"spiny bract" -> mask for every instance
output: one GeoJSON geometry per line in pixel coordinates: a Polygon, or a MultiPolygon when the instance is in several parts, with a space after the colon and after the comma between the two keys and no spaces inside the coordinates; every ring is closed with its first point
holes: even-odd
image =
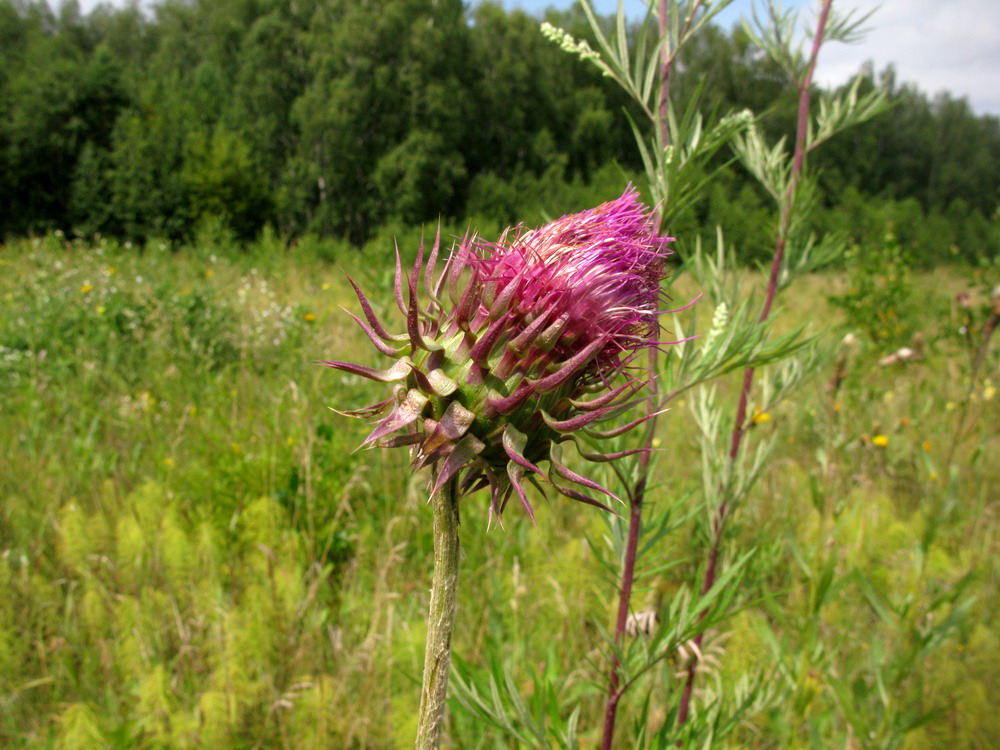
{"type": "Polygon", "coordinates": [[[524,480],[541,477],[567,497],[608,509],[581,490],[588,489],[615,497],[598,483],[569,469],[561,460],[560,443],[573,440],[582,456],[590,461],[610,461],[643,449],[606,454],[590,454],[578,440],[580,430],[592,438],[614,438],[641,423],[645,417],[604,432],[593,427],[628,411],[643,384],[630,376],[618,378],[637,351],[657,345],[660,287],[669,238],[657,235],[654,219],[630,188],[618,199],[529,231],[521,226],[506,230],[496,244],[472,235],[457,243],[438,277],[434,276],[440,245],[440,229],[425,265],[422,242],[403,297],[404,278],[397,250],[395,299],[406,320],[406,334],[391,335],[377,318],[368,299],[352,280],[365,320],[350,313],[376,348],[396,362],[385,371],[336,360],[322,364],[380,382],[395,383],[393,397],[367,408],[339,413],[366,418],[390,411],[378,421],[362,446],[413,446],[414,467],[436,466],[435,492],[455,477],[463,494],[490,486],[491,512],[499,515],[514,492],[533,520],[533,511],[524,490],[524,480]],[[425,298],[423,304],[418,293],[422,275],[425,298]],[[548,460],[548,474],[538,466],[548,460]]]}

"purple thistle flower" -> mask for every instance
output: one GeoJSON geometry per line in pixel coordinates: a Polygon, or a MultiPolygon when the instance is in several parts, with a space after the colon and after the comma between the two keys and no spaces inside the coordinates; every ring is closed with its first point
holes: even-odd
{"type": "MultiPolygon", "coordinates": [[[[405,280],[397,255],[395,298],[407,321],[406,334],[392,335],[385,330],[362,291],[352,282],[366,320],[352,316],[379,351],[396,360],[386,371],[338,361],[323,362],[333,368],[395,385],[393,398],[345,415],[363,417],[384,413],[362,446],[412,446],[415,468],[436,465],[435,491],[454,478],[464,494],[490,486],[492,512],[499,516],[514,493],[533,520],[533,510],[524,490],[524,481],[542,478],[567,497],[610,510],[583,490],[615,496],[596,482],[569,469],[560,459],[561,443],[577,440],[580,431],[598,439],[617,436],[646,420],[641,419],[605,432],[595,428],[629,410],[643,384],[627,375],[627,366],[636,352],[657,344],[660,286],[670,239],[657,235],[654,220],[630,187],[620,198],[584,212],[568,215],[532,231],[519,226],[505,231],[497,243],[488,243],[473,235],[458,243],[437,279],[433,279],[440,246],[440,230],[425,265],[422,243],[413,270],[405,280]],[[423,305],[417,296],[422,274],[425,297],[423,305]],[[548,474],[539,465],[548,462],[548,474]]],[[[592,461],[614,460],[642,449],[611,454],[589,454],[578,444],[581,455],[592,461]]]]}

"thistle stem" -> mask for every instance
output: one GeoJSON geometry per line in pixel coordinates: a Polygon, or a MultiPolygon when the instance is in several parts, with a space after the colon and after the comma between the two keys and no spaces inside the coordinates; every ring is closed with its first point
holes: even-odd
{"type": "Polygon", "coordinates": [[[436,750],[440,745],[446,702],[456,601],[460,551],[458,494],[456,483],[453,478],[432,496],[433,513],[434,563],[431,596],[428,614],[424,667],[416,743],[416,750],[436,750]]]}
{"type": "MultiPolygon", "coordinates": [[[[769,316],[776,295],[798,187],[807,152],[808,124],[811,84],[823,38],[832,0],[823,0],[805,77],[796,83],[799,96],[795,148],[789,183],[782,203],[775,251],[771,265],[766,296],[758,321],[763,324],[769,316]]],[[[719,554],[724,530],[730,511],[729,494],[723,496],[712,521],[711,541],[705,575],[701,591],[702,595],[708,593],[715,584],[719,554]]],[[[745,369],[736,416],[734,421],[728,458],[731,465],[736,461],[747,426],[747,410],[755,372],[753,367],[745,369]]],[[[698,662],[692,660],[688,668],[677,719],[677,727],[683,726],[688,719],[698,662]]],[[[703,630],[695,636],[696,653],[700,651],[704,634],[703,630]]]]}

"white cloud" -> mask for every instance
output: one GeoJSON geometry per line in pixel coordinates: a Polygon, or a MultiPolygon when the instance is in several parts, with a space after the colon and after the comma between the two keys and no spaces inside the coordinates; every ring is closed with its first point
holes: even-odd
{"type": "Polygon", "coordinates": [[[870,0],[847,0],[839,4],[843,12],[853,7],[864,13],[879,6],[867,24],[872,29],[860,44],[850,45],[835,43],[825,47],[820,57],[817,80],[825,84],[841,84],[857,73],[862,63],[870,59],[878,72],[891,63],[895,66],[897,82],[916,84],[920,90],[930,95],[946,90],[957,96],[966,96],[976,113],[1000,115],[1000,3],[995,0],[883,0],[878,4],[870,0]]]}
{"type": "MultiPolygon", "coordinates": [[[[835,0],[834,9],[842,13],[856,8],[861,15],[875,9],[867,24],[871,30],[860,44],[846,45],[834,42],[823,48],[816,80],[824,85],[841,85],[855,76],[865,61],[873,61],[876,73],[893,63],[898,83],[911,83],[930,96],[945,90],[956,96],[966,96],[976,113],[1000,115],[1000,0],[835,0]]],[[[741,15],[749,15],[753,7],[763,7],[767,0],[736,0],[718,17],[719,24],[728,29],[738,22],[741,15]]],[[[573,0],[506,0],[507,7],[520,7],[537,12],[548,6],[568,7],[573,0]]],[[[779,0],[785,8],[800,8],[802,21],[814,20],[819,0],[779,0]]],[[[626,12],[633,18],[642,17],[647,0],[625,0],[626,12]]],[[[599,13],[613,12],[618,0],[592,0],[599,13]]]]}

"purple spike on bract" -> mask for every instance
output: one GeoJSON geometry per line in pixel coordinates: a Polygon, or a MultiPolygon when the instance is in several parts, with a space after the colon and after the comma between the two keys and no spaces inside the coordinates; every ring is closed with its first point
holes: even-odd
{"type": "MultiPolygon", "coordinates": [[[[555,473],[563,478],[604,494],[622,503],[620,498],[610,491],[595,481],[579,474],[573,471],[563,464],[550,451],[550,463],[555,473]]],[[[557,448],[553,445],[553,451],[557,448]]]]}
{"type": "Polygon", "coordinates": [[[407,313],[407,307],[404,301],[402,291],[402,277],[403,279],[402,266],[399,251],[398,244],[395,245],[395,265],[394,288],[394,295],[400,312],[405,316],[407,313]]]}
{"type": "Polygon", "coordinates": [[[652,451],[654,449],[646,448],[639,448],[604,454],[587,452],[580,448],[579,442],[575,441],[577,445],[578,452],[584,459],[594,462],[612,462],[620,459],[629,456],[652,451]]]}
{"type": "Polygon", "coordinates": [[[335,361],[321,361],[319,364],[377,381],[387,383],[405,379],[411,373],[412,361],[405,357],[396,361],[390,369],[383,370],[350,363],[335,361]]]}
{"type": "Polygon", "coordinates": [[[607,408],[581,414],[567,420],[558,421],[554,419],[546,412],[542,411],[542,417],[548,427],[560,433],[569,434],[578,430],[616,410],[616,406],[607,408]]]}
{"type": "Polygon", "coordinates": [[[471,247],[475,237],[470,240],[464,240],[459,246],[457,253],[453,254],[450,264],[448,283],[449,296],[453,304],[457,305],[459,301],[459,296],[458,285],[463,272],[469,265],[469,257],[471,253],[471,247]]]}
{"type": "Polygon", "coordinates": [[[428,398],[415,389],[411,389],[401,403],[386,417],[380,421],[372,432],[362,442],[361,447],[365,447],[374,443],[378,440],[409,425],[420,417],[429,400],[428,398]]]}
{"type": "Polygon", "coordinates": [[[563,486],[555,482],[551,482],[557,491],[566,496],[574,500],[600,508],[621,519],[621,516],[610,507],[603,503],[571,488],[563,486]]]}
{"type": "Polygon", "coordinates": [[[521,289],[521,277],[516,277],[511,280],[501,289],[490,307],[489,315],[491,319],[497,319],[506,314],[513,298],[521,289]]]}
{"type": "MultiPolygon", "coordinates": [[[[413,452],[411,463],[412,468],[416,471],[428,465],[434,464],[448,455],[455,446],[449,443],[444,443],[435,450],[428,452],[421,446],[418,450],[413,452]]],[[[426,416],[422,421],[423,428],[420,432],[422,441],[428,434],[433,433],[439,423],[435,420],[426,416]]]]}
{"type": "Polygon", "coordinates": [[[598,439],[610,439],[625,434],[639,425],[664,413],[670,409],[664,409],[654,413],[648,414],[620,427],[602,431],[594,430],[586,430],[587,434],[598,439]]]}
{"type": "Polygon", "coordinates": [[[385,355],[393,358],[399,355],[400,351],[391,347],[379,338],[376,331],[370,326],[345,308],[341,307],[359,326],[379,352],[385,355]]]}
{"type": "Polygon", "coordinates": [[[487,403],[497,414],[504,415],[508,414],[513,411],[526,401],[534,393],[534,389],[529,383],[521,383],[510,396],[498,398],[492,397],[487,397],[487,403]]]}
{"type": "Polygon", "coordinates": [[[435,493],[462,468],[482,452],[487,446],[472,434],[466,434],[455,446],[454,450],[450,453],[439,471],[438,477],[431,493],[435,493]]]}
{"type": "Polygon", "coordinates": [[[422,439],[422,435],[418,433],[409,433],[402,435],[379,440],[374,446],[380,448],[391,448],[402,447],[416,444],[422,439]]]}
{"type": "Polygon", "coordinates": [[[478,290],[477,286],[478,282],[478,269],[473,266],[470,271],[470,277],[455,309],[455,318],[460,324],[462,328],[468,328],[468,324],[473,316],[473,309],[478,303],[478,290]]]}
{"type": "Polygon", "coordinates": [[[394,402],[394,398],[389,398],[379,403],[353,410],[339,410],[332,407],[328,407],[334,412],[343,416],[354,418],[369,418],[383,412],[388,406],[394,402]]]}
{"type": "Polygon", "coordinates": [[[413,270],[409,278],[408,297],[408,308],[406,312],[407,326],[407,331],[413,351],[428,348],[424,341],[420,330],[419,319],[419,307],[417,293],[417,283],[419,279],[419,273],[422,262],[423,246],[421,242],[413,270]]]}
{"type": "Polygon", "coordinates": [[[440,303],[435,292],[434,285],[433,275],[436,268],[436,263],[439,255],[441,235],[441,225],[439,220],[437,225],[436,234],[432,250],[424,269],[424,286],[426,294],[435,302],[440,303]]]}
{"type": "Polygon", "coordinates": [[[514,352],[519,354],[525,352],[528,348],[535,340],[538,335],[539,330],[543,328],[547,323],[550,317],[551,309],[545,309],[519,334],[509,342],[509,349],[514,352]]]}
{"type": "Polygon", "coordinates": [[[462,494],[474,492],[487,486],[489,483],[488,479],[481,473],[473,471],[468,471],[460,484],[459,489],[462,494]]]}
{"type": "Polygon", "coordinates": [[[507,465],[507,472],[512,488],[515,490],[533,525],[537,525],[534,516],[533,508],[527,497],[522,484],[524,469],[512,460],[507,465]]]}
{"type": "Polygon", "coordinates": [[[504,431],[502,438],[502,444],[505,451],[509,458],[523,468],[532,471],[545,478],[547,478],[545,474],[533,463],[522,454],[527,443],[527,436],[508,424],[504,431]]]}
{"type": "MultiPolygon", "coordinates": [[[[605,393],[598,397],[587,401],[572,399],[569,400],[572,406],[583,411],[588,411],[605,407],[611,404],[630,389],[635,389],[636,393],[643,385],[642,381],[634,380],[630,380],[624,384],[605,393]]],[[[631,392],[626,398],[632,396],[631,392]]]]}
{"type": "Polygon", "coordinates": [[[593,341],[582,350],[569,359],[561,363],[559,369],[554,373],[534,382],[533,387],[536,392],[543,393],[551,391],[564,383],[580,371],[583,367],[587,365],[603,347],[606,342],[603,337],[593,341]]]}
{"type": "Polygon", "coordinates": [[[482,469],[482,474],[486,480],[490,488],[490,509],[488,523],[488,529],[494,516],[502,528],[502,507],[500,502],[501,488],[500,483],[492,470],[487,465],[482,469]]]}
{"type": "MultiPolygon", "coordinates": [[[[445,283],[450,279],[451,270],[456,260],[455,244],[453,243],[451,252],[434,285],[432,297],[443,305],[443,291],[445,283]]],[[[468,234],[460,243],[465,244],[468,240],[468,234]]]]}
{"type": "Polygon", "coordinates": [[[508,328],[510,320],[506,315],[492,323],[484,334],[480,336],[478,340],[468,354],[475,362],[482,364],[487,364],[489,356],[502,333],[508,332],[508,328]]]}
{"type": "Polygon", "coordinates": [[[368,300],[356,283],[348,275],[347,279],[352,286],[361,305],[365,316],[372,328],[380,338],[387,342],[390,341],[402,341],[407,337],[389,334],[380,322],[368,300]]]}

